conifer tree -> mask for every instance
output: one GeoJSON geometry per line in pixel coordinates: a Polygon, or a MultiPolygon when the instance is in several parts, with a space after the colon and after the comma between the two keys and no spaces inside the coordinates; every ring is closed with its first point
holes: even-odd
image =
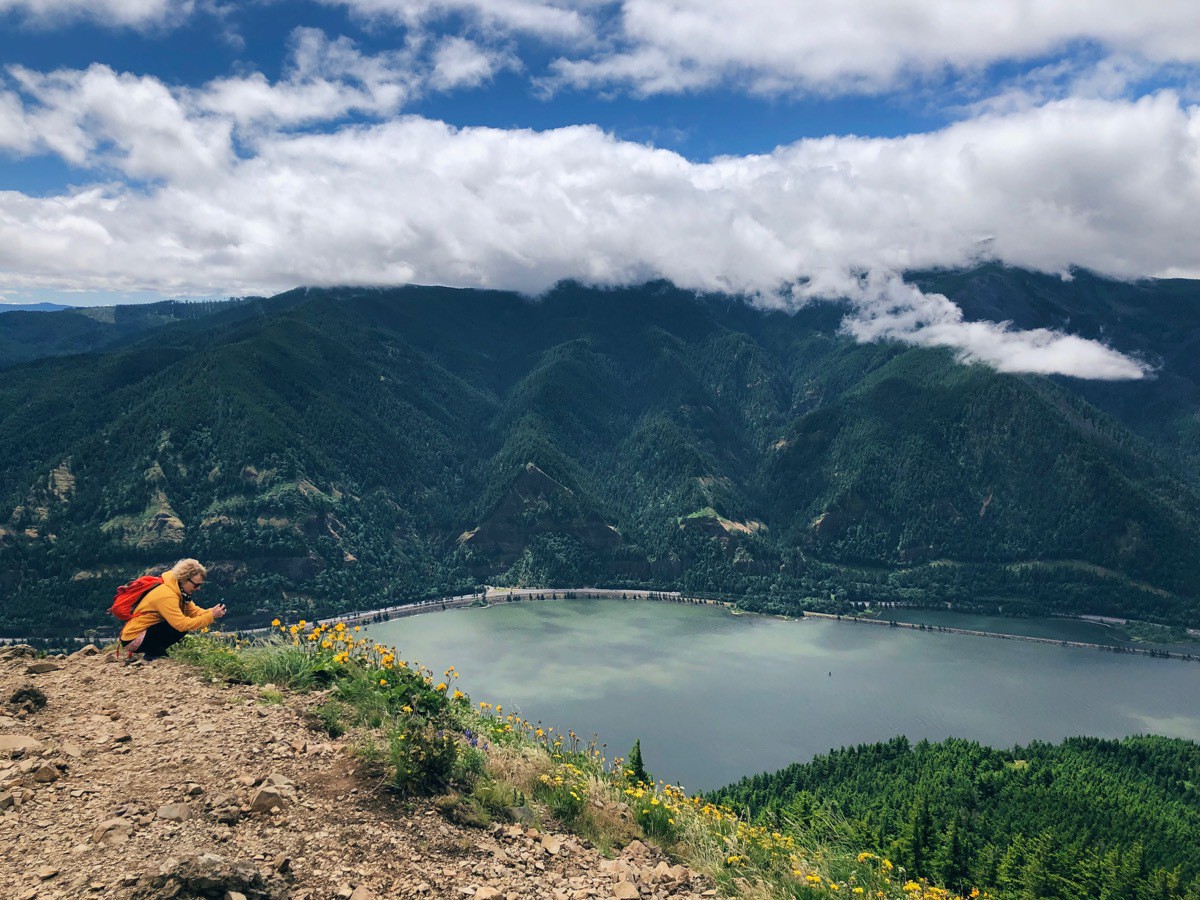
{"type": "Polygon", "coordinates": [[[635,742],[628,755],[626,768],[633,773],[631,777],[638,781],[649,784],[653,781],[648,772],[645,770],[640,745],[640,739],[636,739],[635,742]]]}

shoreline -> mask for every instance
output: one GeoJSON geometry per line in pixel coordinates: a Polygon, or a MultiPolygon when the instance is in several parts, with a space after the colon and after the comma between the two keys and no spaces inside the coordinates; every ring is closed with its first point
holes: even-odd
{"type": "MultiPolygon", "coordinates": [[[[514,589],[491,589],[471,595],[461,595],[443,600],[433,600],[316,620],[320,624],[370,625],[390,620],[452,609],[485,608],[511,602],[564,600],[569,599],[627,599],[715,606],[722,606],[737,615],[757,615],[786,620],[817,618],[843,622],[1019,641],[1113,653],[1141,655],[1153,658],[1200,662],[1200,646],[1197,654],[1147,647],[1111,645],[1034,636],[867,618],[849,615],[804,611],[796,616],[740,610],[732,602],[684,595],[680,592],[620,589],[582,588],[561,589],[555,588],[514,589]]],[[[1089,621],[1085,616],[1069,618],[1089,621]]]]}
{"type": "MultiPolygon", "coordinates": [[[[489,588],[484,591],[435,600],[429,600],[361,612],[354,612],[315,620],[317,624],[369,625],[391,620],[452,609],[485,608],[511,602],[564,600],[569,599],[624,599],[715,606],[733,609],[734,603],[707,598],[693,597],[677,592],[635,589],[571,588],[527,588],[495,589],[489,588]]],[[[271,630],[255,629],[248,633],[271,630]]]]}
{"type": "Polygon", "coordinates": [[[1121,654],[1145,655],[1153,658],[1200,662],[1200,647],[1196,655],[1171,650],[1119,645],[1110,645],[1053,638],[934,625],[815,612],[805,612],[804,617],[819,618],[844,622],[931,632],[1022,641],[1121,654]]]}
{"type": "MultiPolygon", "coordinates": [[[[643,589],[582,588],[488,588],[472,593],[347,613],[315,619],[312,624],[327,625],[367,626],[402,618],[454,609],[486,608],[512,602],[551,601],[574,599],[622,599],[724,607],[737,615],[757,615],[785,620],[812,618],[930,632],[1020,641],[1105,652],[1148,656],[1152,658],[1200,662],[1200,646],[1196,654],[1150,647],[1100,644],[1063,639],[862,617],[854,615],[801,611],[796,615],[757,612],[738,609],[733,602],[687,595],[680,592],[643,589]]],[[[236,629],[235,633],[251,635],[272,633],[272,625],[246,629],[236,629]]],[[[1061,618],[1110,625],[1103,617],[1081,615],[1061,618]]],[[[92,637],[63,638],[62,645],[95,642],[92,637]]],[[[0,646],[29,642],[29,638],[0,638],[0,646]]]]}

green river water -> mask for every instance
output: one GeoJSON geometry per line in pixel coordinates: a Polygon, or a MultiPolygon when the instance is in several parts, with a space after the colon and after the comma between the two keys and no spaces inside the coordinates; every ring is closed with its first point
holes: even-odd
{"type": "MultiPolygon", "coordinates": [[[[640,738],[647,767],[658,777],[697,791],[716,787],[748,774],[775,769],[842,746],[883,740],[902,733],[913,739],[969,738],[998,747],[1081,734],[1111,737],[1150,732],[1200,740],[1200,664],[1032,643],[812,619],[793,621],[731,613],[723,608],[623,600],[572,600],[502,604],[491,608],[452,610],[399,619],[369,628],[373,637],[439,673],[452,664],[462,674],[457,686],[479,701],[497,702],[529,719],[589,736],[597,732],[609,755],[625,755],[635,738],[640,738]]],[[[1080,623],[1060,620],[1025,622],[1042,636],[1084,641],[1080,623]]],[[[972,620],[938,613],[937,623],[974,629],[972,620]]]]}

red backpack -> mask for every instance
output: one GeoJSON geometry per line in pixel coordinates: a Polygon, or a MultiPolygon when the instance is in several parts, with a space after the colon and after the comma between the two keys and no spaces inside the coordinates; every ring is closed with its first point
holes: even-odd
{"type": "Polygon", "coordinates": [[[118,619],[122,621],[127,621],[133,618],[135,614],[134,609],[148,592],[164,582],[161,576],[145,575],[119,587],[109,611],[118,619]]]}

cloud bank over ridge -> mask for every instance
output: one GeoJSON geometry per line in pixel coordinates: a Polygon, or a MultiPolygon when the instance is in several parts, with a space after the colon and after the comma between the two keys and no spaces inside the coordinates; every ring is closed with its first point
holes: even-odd
{"type": "MultiPolygon", "coordinates": [[[[612,285],[665,277],[686,288],[741,293],[772,306],[834,296],[850,302],[845,331],[862,340],[893,339],[954,348],[962,358],[1013,371],[1058,372],[1098,378],[1140,377],[1146,367],[1097,344],[1051,333],[1020,332],[997,323],[964,323],[953,304],[903,285],[897,274],[913,269],[963,266],[990,259],[1050,273],[1081,266],[1118,278],[1200,275],[1200,113],[1186,92],[1164,87],[1133,97],[1127,87],[1164,64],[1191,67],[1200,55],[1200,22],[1175,0],[1144,9],[1119,4],[1081,24],[1064,3],[972,5],[851,0],[842,5],[673,0],[322,0],[373,22],[392,21],[407,29],[392,50],[364,52],[348,39],[298,27],[278,79],[245,70],[191,86],[98,63],[43,72],[13,65],[0,80],[0,151],[14,158],[56,157],[82,175],[68,191],[0,191],[0,287],[9,293],[40,289],[222,293],[270,292],[298,285],[438,283],[540,292],[564,277],[612,285]],[[871,91],[1042,52],[1070,41],[1090,41],[1113,52],[1085,71],[1034,70],[1011,91],[975,104],[960,121],[930,132],[894,137],[831,136],[798,140],[762,154],[694,160],[583,125],[542,130],[463,127],[404,113],[416,98],[486,84],[501,72],[520,73],[550,91],[602,87],[646,94],[701,89],[718,81],[756,92],[871,91]],[[554,50],[544,72],[526,71],[517,38],[554,50]],[[469,24],[458,34],[436,34],[432,24],[457,15],[469,24]]],[[[166,0],[0,0],[0,9],[40,22],[90,15],[113,27],[165,27],[216,6],[166,0]]]]}

